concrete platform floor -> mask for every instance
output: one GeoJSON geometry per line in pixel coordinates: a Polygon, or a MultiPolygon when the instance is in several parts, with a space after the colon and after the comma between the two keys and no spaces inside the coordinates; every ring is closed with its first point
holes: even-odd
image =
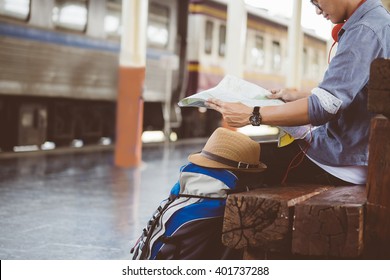
{"type": "Polygon", "coordinates": [[[166,198],[171,188],[178,178],[180,167],[186,163],[188,154],[198,151],[203,147],[204,142],[198,141],[163,145],[145,145],[143,149],[143,162],[140,167],[127,169],[115,167],[113,163],[114,158],[112,149],[67,150],[45,153],[39,152],[14,156],[6,156],[0,154],[0,259],[7,260],[15,259],[30,260],[64,259],[69,260],[88,259],[97,260],[120,259],[131,259],[130,249],[146,224],[150,217],[161,201],[166,198]]]}

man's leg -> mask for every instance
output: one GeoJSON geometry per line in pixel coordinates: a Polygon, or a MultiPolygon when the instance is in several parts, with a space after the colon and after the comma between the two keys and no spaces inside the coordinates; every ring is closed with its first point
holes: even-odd
{"type": "Polygon", "coordinates": [[[261,143],[261,153],[260,160],[267,165],[267,169],[264,174],[264,184],[271,185],[280,184],[288,171],[286,183],[297,183],[320,184],[326,184],[338,186],[341,185],[347,185],[351,184],[335,177],[322,169],[305,156],[296,141],[284,147],[278,148],[276,143],[261,143]],[[295,166],[299,161],[300,163],[294,169],[288,166],[295,166]]]}

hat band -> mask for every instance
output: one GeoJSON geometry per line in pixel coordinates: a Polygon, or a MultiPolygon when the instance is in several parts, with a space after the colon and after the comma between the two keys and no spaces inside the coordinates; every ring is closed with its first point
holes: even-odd
{"type": "Polygon", "coordinates": [[[258,168],[259,166],[259,164],[251,164],[243,162],[240,161],[240,162],[228,159],[209,152],[204,150],[202,150],[200,154],[205,157],[211,160],[230,166],[235,168],[242,169],[247,169],[258,168]]]}

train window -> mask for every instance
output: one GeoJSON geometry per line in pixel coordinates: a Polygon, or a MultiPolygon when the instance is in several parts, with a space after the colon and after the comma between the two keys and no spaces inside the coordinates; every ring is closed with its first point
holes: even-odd
{"type": "Polygon", "coordinates": [[[147,30],[147,34],[148,44],[151,46],[163,48],[167,47],[169,40],[169,27],[170,17],[169,8],[165,6],[155,3],[151,3],[149,7],[149,17],[147,30]]]}
{"type": "Polygon", "coordinates": [[[206,54],[211,54],[212,52],[212,47],[213,29],[214,27],[213,22],[209,21],[206,21],[205,32],[205,43],[204,50],[206,54]]]}
{"type": "Polygon", "coordinates": [[[30,0],[0,0],[0,15],[14,18],[22,20],[27,20],[29,16],[30,10],[30,0]]]}
{"type": "Polygon", "coordinates": [[[109,0],[107,2],[106,14],[104,20],[104,28],[107,35],[118,36],[122,35],[121,34],[121,26],[122,28],[121,19],[121,1],[109,0]]]}
{"type": "Polygon", "coordinates": [[[280,42],[277,41],[273,41],[272,44],[272,66],[273,70],[279,71],[281,68],[281,49],[280,42]]]}
{"type": "Polygon", "coordinates": [[[52,19],[54,23],[57,27],[72,30],[79,31],[83,31],[86,29],[87,19],[87,0],[55,0],[55,7],[53,8],[52,19]]]}
{"type": "Polygon", "coordinates": [[[251,61],[256,65],[254,66],[263,67],[265,63],[264,38],[265,37],[258,35],[256,35],[255,38],[255,43],[252,49],[251,50],[251,61]]]}
{"type": "Polygon", "coordinates": [[[225,25],[221,25],[219,29],[219,55],[222,57],[224,57],[226,52],[226,27],[225,25]]]}
{"type": "Polygon", "coordinates": [[[319,75],[320,69],[320,62],[319,60],[320,56],[318,51],[316,50],[314,50],[312,59],[313,71],[314,76],[317,77],[319,75]]]}

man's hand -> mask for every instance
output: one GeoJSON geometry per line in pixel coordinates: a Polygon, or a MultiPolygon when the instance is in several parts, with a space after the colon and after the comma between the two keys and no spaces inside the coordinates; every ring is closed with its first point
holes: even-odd
{"type": "Polygon", "coordinates": [[[287,89],[275,89],[271,90],[272,95],[266,96],[270,99],[280,99],[286,102],[289,102],[297,100],[303,98],[307,97],[311,94],[310,93],[302,92],[295,89],[289,88],[285,88],[287,89]]]}
{"type": "Polygon", "coordinates": [[[218,99],[212,98],[206,101],[206,105],[222,114],[223,118],[229,126],[234,127],[242,127],[246,125],[250,124],[249,118],[252,114],[253,108],[245,105],[239,102],[224,102],[218,99]]]}

